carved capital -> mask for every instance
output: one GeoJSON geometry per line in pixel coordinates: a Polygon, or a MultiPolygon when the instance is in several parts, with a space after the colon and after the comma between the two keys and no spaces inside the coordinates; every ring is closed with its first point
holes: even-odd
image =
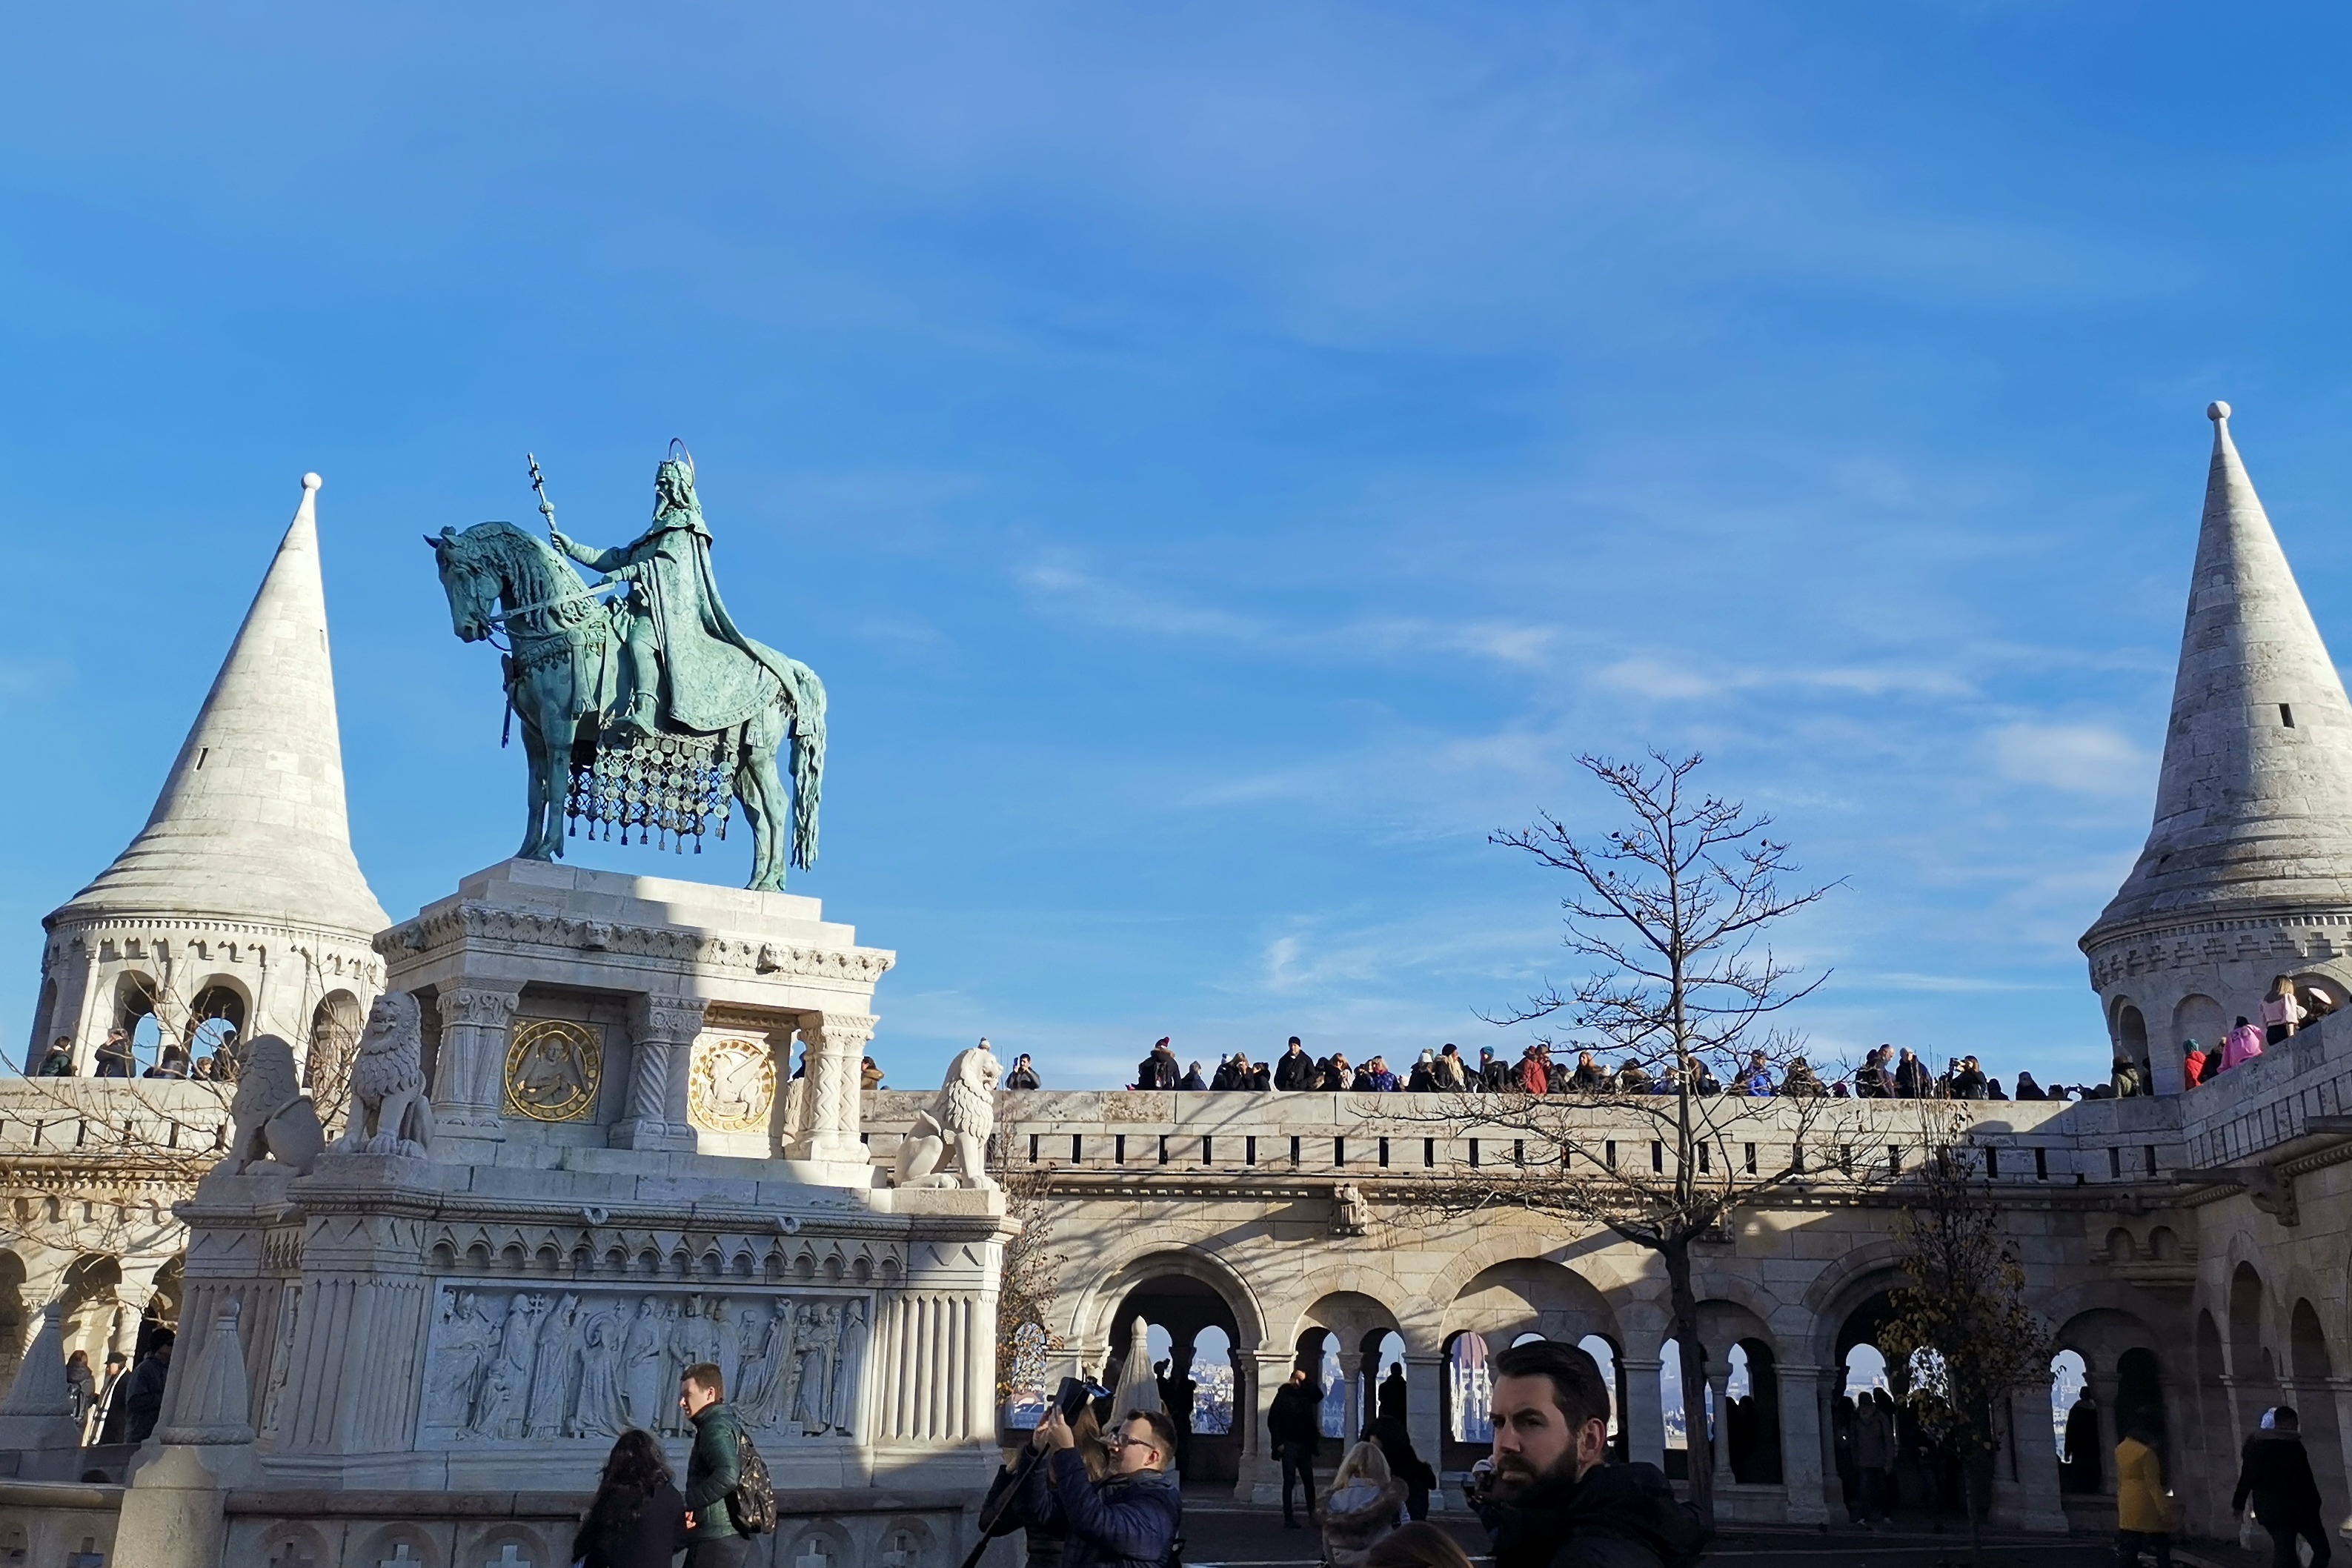
{"type": "Polygon", "coordinates": [[[635,1041],[689,1042],[700,1033],[708,1003],[705,998],[670,995],[641,994],[632,999],[630,1015],[632,1037],[635,1041]]]}
{"type": "Polygon", "coordinates": [[[470,987],[457,987],[440,992],[436,1001],[444,1026],[482,1026],[504,1030],[519,1003],[519,992],[470,987]]]}
{"type": "Polygon", "coordinates": [[[802,1024],[799,1031],[804,1043],[822,1053],[830,1051],[847,1052],[859,1051],[873,1038],[879,1018],[874,1015],[833,1014],[817,1015],[802,1024]]]}

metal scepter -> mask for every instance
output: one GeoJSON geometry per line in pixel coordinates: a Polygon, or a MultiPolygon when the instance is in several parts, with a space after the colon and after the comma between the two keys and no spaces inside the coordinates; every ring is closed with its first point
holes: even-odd
{"type": "Polygon", "coordinates": [[[551,539],[557,532],[554,509],[544,489],[543,476],[533,454],[527,453],[527,460],[532,488],[539,497],[539,510],[545,518],[551,539]]]}

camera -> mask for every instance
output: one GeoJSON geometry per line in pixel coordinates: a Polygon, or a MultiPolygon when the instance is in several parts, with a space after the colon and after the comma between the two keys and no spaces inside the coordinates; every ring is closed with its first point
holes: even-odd
{"type": "Polygon", "coordinates": [[[1052,1407],[1060,1413],[1066,1422],[1075,1421],[1080,1413],[1094,1400],[1110,1398],[1111,1391],[1081,1377],[1066,1376],[1061,1380],[1052,1403],[1052,1407]]]}

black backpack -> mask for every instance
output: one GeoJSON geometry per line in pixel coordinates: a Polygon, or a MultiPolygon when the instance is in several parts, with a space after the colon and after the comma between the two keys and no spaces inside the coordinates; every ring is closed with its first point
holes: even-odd
{"type": "Polygon", "coordinates": [[[767,1466],[748,1434],[739,1436],[739,1479],[736,1488],[727,1495],[726,1503],[730,1517],[738,1533],[747,1536],[773,1531],[778,1519],[776,1497],[767,1466]]]}

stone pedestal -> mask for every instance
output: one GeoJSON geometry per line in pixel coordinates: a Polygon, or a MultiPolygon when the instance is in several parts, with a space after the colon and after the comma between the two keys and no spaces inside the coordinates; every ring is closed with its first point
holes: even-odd
{"type": "MultiPolygon", "coordinates": [[[[621,1430],[653,1431],[682,1465],[690,1435],[677,1406],[684,1368],[712,1362],[782,1489],[982,1486],[992,1468],[997,1289],[1007,1221],[995,1190],[888,1188],[861,1142],[856,1068],[874,1028],[873,987],[893,955],[856,946],[850,928],[823,921],[815,900],[511,861],[466,879],[457,892],[379,938],[393,990],[416,995],[436,1130],[422,1153],[326,1152],[307,1174],[270,1161],[208,1174],[181,1212],[190,1226],[184,1323],[241,1322],[235,1376],[250,1399],[255,1488],[335,1491],[587,1490],[621,1430]],[[796,1036],[812,1063],[805,1116],[781,1127],[775,1110],[796,1036]]],[[[163,1416],[167,1436],[192,1394],[175,1372],[163,1416]]]]}
{"type": "Polygon", "coordinates": [[[854,928],[824,921],[817,900],[511,859],[464,879],[457,890],[379,937],[388,989],[408,991],[425,1004],[438,1160],[496,1162],[494,1145],[515,1139],[655,1152],[788,1159],[799,1179],[863,1188],[875,1180],[858,1124],[859,1063],[876,1027],[873,991],[896,954],[856,945],[854,928]],[[807,1079],[788,1097],[793,1038],[803,1043],[807,1079]]]}

